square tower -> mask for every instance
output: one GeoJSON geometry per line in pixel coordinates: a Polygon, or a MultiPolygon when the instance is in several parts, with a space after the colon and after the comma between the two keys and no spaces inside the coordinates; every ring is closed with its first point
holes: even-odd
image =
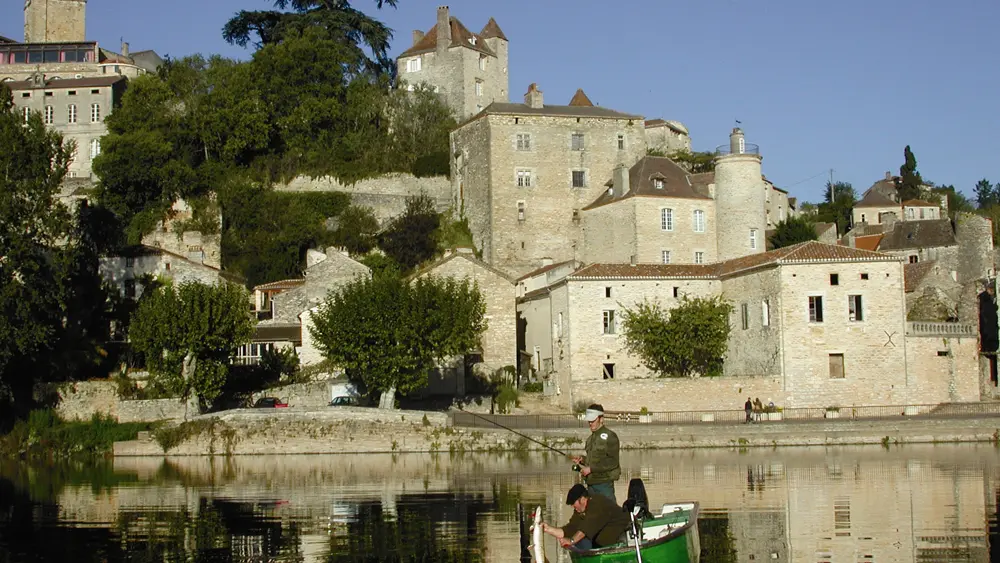
{"type": "Polygon", "coordinates": [[[85,41],[86,4],[87,0],[25,0],[24,10],[25,22],[24,43],[73,43],[85,41]]]}

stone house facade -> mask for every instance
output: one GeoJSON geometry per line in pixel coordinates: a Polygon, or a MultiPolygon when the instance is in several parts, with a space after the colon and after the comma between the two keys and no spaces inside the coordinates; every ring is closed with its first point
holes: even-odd
{"type": "Polygon", "coordinates": [[[645,120],[646,135],[648,144],[650,150],[657,151],[666,156],[678,151],[692,151],[690,134],[687,128],[678,121],[658,119],[645,120]]]}
{"type": "Polygon", "coordinates": [[[100,258],[99,271],[103,279],[117,288],[121,295],[130,299],[139,299],[143,291],[142,279],[146,276],[172,280],[175,284],[194,282],[212,285],[222,282],[240,283],[239,279],[224,272],[217,268],[196,260],[158,248],[143,245],[128,248],[117,254],[100,258]]]}
{"type": "MultiPolygon", "coordinates": [[[[908,337],[902,259],[894,256],[840,246],[811,242],[708,265],[592,264],[520,299],[517,307],[530,331],[525,331],[525,354],[537,347],[551,353],[551,372],[545,375],[555,381],[567,407],[584,399],[603,399],[628,411],[637,399],[665,410],[712,408],[709,389],[739,385],[788,406],[815,407],[878,404],[901,404],[916,398],[929,402],[978,399],[978,371],[939,372],[907,364],[908,355],[937,356],[940,339],[908,337]],[[655,379],[646,385],[652,373],[623,349],[619,326],[622,310],[649,298],[669,310],[684,296],[723,296],[733,307],[724,378],[701,378],[694,384],[655,379]],[[668,400],[638,396],[659,384],[660,390],[686,390],[668,400]],[[955,379],[949,387],[934,379],[947,376],[955,379]],[[924,388],[936,388],[939,396],[922,392],[924,388]]],[[[964,355],[957,360],[970,367],[978,361],[974,333],[961,332],[957,348],[964,355]]],[[[713,408],[738,408],[740,403],[713,408]]]]}
{"type": "Polygon", "coordinates": [[[440,94],[458,119],[462,120],[478,113],[491,103],[508,101],[508,39],[492,17],[478,34],[471,32],[456,18],[451,16],[447,5],[437,8],[437,23],[427,32],[413,31],[413,45],[397,57],[397,74],[410,87],[423,83],[440,94]]]}
{"type": "Polygon", "coordinates": [[[100,139],[108,132],[104,120],[120,103],[128,81],[121,76],[55,80],[36,73],[27,81],[10,81],[5,84],[11,89],[17,110],[26,120],[31,113],[39,113],[47,126],[61,133],[66,140],[76,143],[76,149],[68,171],[68,178],[92,178],[92,161],[101,152],[100,139]]]}

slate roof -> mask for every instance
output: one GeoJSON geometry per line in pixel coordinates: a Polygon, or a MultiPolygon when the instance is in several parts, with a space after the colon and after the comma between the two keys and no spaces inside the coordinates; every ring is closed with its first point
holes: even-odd
{"type": "Polygon", "coordinates": [[[468,252],[460,252],[456,250],[449,255],[445,256],[409,275],[407,279],[413,280],[428,274],[433,270],[450,261],[459,258],[463,258],[484,269],[494,273],[513,284],[515,281],[513,277],[507,273],[476,258],[475,254],[471,250],[468,252]]]}
{"type": "Polygon", "coordinates": [[[689,134],[689,132],[683,124],[677,121],[671,120],[666,120],[658,118],[647,120],[644,122],[645,128],[667,127],[679,133],[685,134],[689,134]]]}
{"type": "Polygon", "coordinates": [[[904,264],[904,286],[907,293],[915,291],[921,282],[933,269],[937,261],[925,261],[927,262],[910,263],[904,264]]]}
{"type": "Polygon", "coordinates": [[[898,191],[895,181],[899,176],[890,176],[889,180],[884,178],[875,182],[869,189],[864,192],[865,197],[872,193],[877,193],[887,198],[895,197],[898,191]]]}
{"type": "MultiPolygon", "coordinates": [[[[451,34],[451,43],[449,47],[464,47],[492,56],[497,56],[485,42],[478,39],[484,39],[483,35],[476,35],[469,31],[457,18],[452,16],[450,20],[451,34]]],[[[437,50],[437,23],[424,36],[421,40],[402,53],[396,58],[401,58],[437,50]]]]}
{"type": "Polygon", "coordinates": [[[895,202],[876,190],[870,190],[860,201],[855,204],[855,207],[899,207],[899,203],[895,202]]]}
{"type": "Polygon", "coordinates": [[[12,39],[2,36],[0,36],[0,44],[13,44],[18,43],[18,42],[12,39]]]}
{"type": "Polygon", "coordinates": [[[541,267],[526,274],[516,279],[517,282],[522,281],[527,279],[541,274],[551,270],[569,263],[574,260],[568,260],[562,262],[556,263],[541,267]]]}
{"type": "Polygon", "coordinates": [[[638,196],[697,199],[711,199],[695,190],[690,181],[686,171],[668,158],[645,156],[629,169],[629,188],[627,193],[620,197],[614,197],[609,190],[604,191],[598,198],[583,210],[588,210],[618,201],[638,196]],[[664,186],[661,190],[655,187],[655,179],[663,180],[664,186]]]}
{"type": "Polygon", "coordinates": [[[484,38],[497,38],[508,41],[507,37],[505,35],[493,17],[491,17],[480,33],[480,36],[484,38]]]}
{"type": "Polygon", "coordinates": [[[934,247],[951,246],[957,243],[950,219],[933,220],[909,221],[895,223],[892,230],[886,233],[879,247],[880,251],[887,251],[934,247]]]}
{"type": "Polygon", "coordinates": [[[912,200],[907,200],[902,203],[902,206],[907,207],[939,207],[938,204],[916,199],[910,199],[912,200]]]}
{"type": "MultiPolygon", "coordinates": [[[[44,89],[66,89],[110,86],[122,81],[127,81],[126,77],[118,75],[114,75],[116,76],[75,78],[71,79],[46,80],[44,89]]],[[[13,91],[36,89],[30,80],[24,81],[11,81],[4,83],[13,91]]]]}
{"type": "Polygon", "coordinates": [[[306,280],[302,279],[287,279],[263,284],[253,287],[254,291],[263,291],[282,290],[291,289],[303,285],[306,280]]]}
{"type": "Polygon", "coordinates": [[[578,89],[574,95],[569,103],[569,106],[580,107],[594,107],[594,105],[587,95],[586,95],[582,89],[578,89]]]}
{"type": "Polygon", "coordinates": [[[532,108],[526,104],[520,103],[513,103],[493,102],[482,111],[465,122],[467,123],[487,114],[526,115],[532,115],[562,117],[587,117],[638,120],[644,119],[639,115],[629,114],[598,106],[587,107],[583,106],[575,106],[545,105],[540,108],[532,108]]]}
{"type": "Polygon", "coordinates": [[[747,272],[759,268],[777,265],[871,261],[899,262],[903,258],[882,253],[812,241],[798,244],[759,254],[751,255],[713,264],[700,265],[688,264],[592,264],[580,269],[568,277],[574,280],[601,279],[719,279],[747,272]]]}
{"type": "Polygon", "coordinates": [[[302,329],[301,324],[257,324],[255,328],[255,332],[252,339],[254,342],[281,341],[295,342],[300,343],[302,339],[302,329]]]}

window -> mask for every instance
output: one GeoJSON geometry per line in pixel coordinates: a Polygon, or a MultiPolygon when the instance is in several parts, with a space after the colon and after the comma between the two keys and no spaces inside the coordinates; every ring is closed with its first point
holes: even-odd
{"type": "Polygon", "coordinates": [[[665,209],[661,209],[661,230],[666,231],[673,231],[674,228],[673,223],[673,210],[664,208],[665,209]]]}
{"type": "Polygon", "coordinates": [[[925,211],[922,207],[919,211],[919,217],[920,219],[924,219],[925,217],[925,211]]]}
{"type": "Polygon", "coordinates": [[[616,333],[615,328],[615,310],[604,310],[603,313],[603,334],[610,335],[616,333]]]}
{"type": "Polygon", "coordinates": [[[572,173],[572,187],[577,188],[583,188],[586,184],[585,180],[586,178],[585,171],[575,170],[572,173]]]}
{"type": "Polygon", "coordinates": [[[674,298],[678,298],[679,296],[679,287],[675,287],[677,286],[673,287],[673,296],[674,298]]]}
{"type": "Polygon", "coordinates": [[[694,263],[697,264],[703,264],[704,262],[704,252],[700,251],[696,251],[694,254],[694,263]]]}
{"type": "Polygon", "coordinates": [[[407,72],[417,72],[421,70],[422,64],[422,58],[420,57],[407,60],[406,69],[407,72]]]}
{"type": "Polygon", "coordinates": [[[749,239],[750,249],[755,251],[757,248],[757,237],[758,229],[750,229],[749,235],[749,239]]]}
{"type": "Polygon", "coordinates": [[[54,107],[50,105],[45,106],[44,119],[46,124],[49,125],[53,124],[54,118],[54,107]]]}
{"type": "Polygon", "coordinates": [[[829,361],[830,379],[845,379],[844,358],[844,354],[829,354],[829,361]]]}
{"type": "Polygon", "coordinates": [[[603,379],[607,380],[608,379],[614,379],[615,371],[615,363],[603,363],[603,379]]]}
{"type": "Polygon", "coordinates": [[[77,92],[78,91],[73,90],[69,90],[71,91],[68,91],[68,95],[71,96],[76,96],[77,92]]]}
{"type": "Polygon", "coordinates": [[[653,180],[654,188],[658,190],[662,190],[664,187],[664,180],[660,178],[657,178],[653,180]]]}
{"type": "Polygon", "coordinates": [[[618,150],[624,150],[625,148],[625,136],[622,134],[618,134],[617,137],[617,146],[618,150]]]}
{"type": "Polygon", "coordinates": [[[22,110],[23,120],[26,125],[29,121],[30,117],[30,108],[26,107],[25,106],[22,110]]]}
{"type": "Polygon", "coordinates": [[[531,135],[527,133],[516,134],[516,150],[521,151],[531,151],[531,135]]]}
{"type": "Polygon", "coordinates": [[[820,296],[809,296],[809,322],[822,323],[823,321],[823,298],[820,296]]]}
{"type": "Polygon", "coordinates": [[[91,106],[91,123],[97,123],[101,121],[101,109],[99,103],[93,103],[91,106]]]}
{"type": "Polygon", "coordinates": [[[484,56],[480,56],[479,61],[479,69],[483,71],[487,70],[486,69],[486,64],[487,58],[484,56]]]}
{"type": "Polygon", "coordinates": [[[571,139],[571,146],[572,150],[577,151],[584,151],[584,134],[573,133],[571,139]]]}
{"type": "Polygon", "coordinates": [[[862,295],[848,295],[849,313],[849,320],[852,321],[859,322],[863,320],[862,295]]]}
{"type": "Polygon", "coordinates": [[[910,255],[908,259],[909,263],[914,264],[914,263],[918,263],[919,259],[917,255],[910,255]]]}
{"type": "Polygon", "coordinates": [[[91,140],[90,153],[90,157],[92,161],[95,158],[99,155],[101,151],[100,140],[99,138],[95,138],[91,140]]]}
{"type": "Polygon", "coordinates": [[[128,268],[133,268],[135,263],[135,258],[133,257],[126,257],[125,260],[125,267],[128,268]]]}
{"type": "Polygon", "coordinates": [[[745,139],[741,137],[738,142],[738,146],[739,154],[744,154],[745,152],[745,139]]]}
{"type": "Polygon", "coordinates": [[[51,91],[47,91],[43,94],[47,97],[51,97],[54,96],[54,93],[51,91]]]}
{"type": "Polygon", "coordinates": [[[525,215],[526,205],[524,201],[517,201],[517,209],[518,221],[525,222],[525,215]]]}
{"type": "Polygon", "coordinates": [[[785,219],[784,211],[783,207],[779,206],[778,209],[778,221],[782,223],[785,219]]]}
{"type": "Polygon", "coordinates": [[[136,283],[134,279],[124,280],[124,293],[126,298],[132,299],[136,299],[136,283]]]}
{"type": "Polygon", "coordinates": [[[839,285],[839,274],[829,274],[830,286],[835,286],[839,285]]]}
{"type": "Polygon", "coordinates": [[[557,321],[557,337],[563,337],[563,313],[559,311],[557,321]]]}
{"type": "Polygon", "coordinates": [[[661,250],[662,263],[665,264],[670,264],[670,251],[668,250],[663,250],[662,252],[661,250]]]}
{"type": "Polygon", "coordinates": [[[705,214],[703,210],[695,210],[693,213],[693,222],[694,232],[705,232],[705,214]]]}
{"type": "Polygon", "coordinates": [[[73,124],[77,123],[77,104],[70,104],[68,107],[68,123],[73,124]]]}
{"type": "Polygon", "coordinates": [[[861,214],[861,222],[864,223],[866,222],[866,216],[865,214],[861,214]]]}
{"type": "Polygon", "coordinates": [[[906,211],[906,215],[907,219],[913,219],[914,217],[914,209],[912,208],[907,208],[906,211]]]}
{"type": "Polygon", "coordinates": [[[869,274],[865,273],[861,273],[860,275],[860,279],[863,280],[868,280],[869,278],[869,274]]]}
{"type": "Polygon", "coordinates": [[[530,170],[517,170],[516,175],[517,187],[522,187],[526,188],[532,186],[532,174],[530,170]]]}
{"type": "Polygon", "coordinates": [[[743,303],[741,306],[741,313],[742,329],[746,331],[749,327],[749,309],[747,303],[743,303]]]}
{"type": "Polygon", "coordinates": [[[770,316],[770,311],[769,300],[766,299],[762,301],[762,326],[766,327],[769,326],[770,316]]]}
{"type": "Polygon", "coordinates": [[[608,287],[605,287],[605,297],[607,298],[611,298],[612,294],[612,289],[609,285],[608,287]]]}
{"type": "Polygon", "coordinates": [[[475,86],[475,95],[480,98],[483,94],[483,83],[480,81],[476,81],[475,86]]]}

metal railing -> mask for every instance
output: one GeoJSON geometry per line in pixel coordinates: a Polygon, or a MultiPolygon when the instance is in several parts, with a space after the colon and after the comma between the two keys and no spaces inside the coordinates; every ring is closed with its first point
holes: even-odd
{"type": "MultiPolygon", "coordinates": [[[[949,404],[823,407],[785,408],[771,412],[753,412],[753,421],[764,423],[814,421],[841,419],[846,420],[882,420],[916,416],[1000,416],[1000,403],[955,403],[949,404]]],[[[641,425],[726,424],[744,423],[746,418],[745,410],[701,410],[640,413],[636,412],[606,412],[605,421],[613,427],[641,425]]],[[[514,429],[539,429],[588,428],[581,415],[568,414],[526,415],[496,415],[456,412],[451,415],[454,426],[473,428],[496,428],[501,425],[514,429]]]]}
{"type": "Polygon", "coordinates": [[[907,322],[906,327],[906,334],[909,336],[944,336],[973,337],[977,336],[977,328],[974,324],[930,322],[907,322]]]}
{"type": "Polygon", "coordinates": [[[714,152],[718,155],[743,154],[757,155],[761,154],[758,144],[744,143],[742,151],[738,150],[734,151],[729,144],[718,146],[714,152]]]}

